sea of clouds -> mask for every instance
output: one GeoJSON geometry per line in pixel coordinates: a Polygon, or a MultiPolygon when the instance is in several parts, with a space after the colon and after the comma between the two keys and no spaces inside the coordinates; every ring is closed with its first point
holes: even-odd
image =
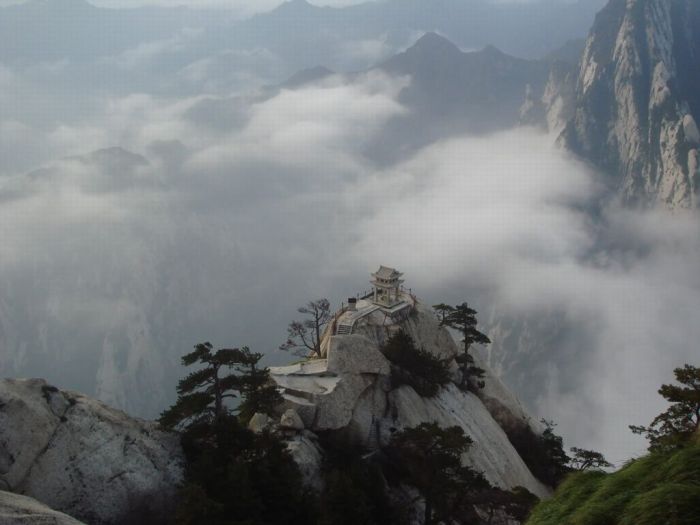
{"type": "Polygon", "coordinates": [[[645,423],[663,408],[656,388],[672,378],[672,369],[698,356],[692,342],[700,337],[696,314],[700,309],[700,222],[695,214],[624,210],[608,199],[596,173],[554,146],[554,137],[531,128],[519,128],[487,136],[456,136],[407,153],[389,167],[374,162],[393,120],[409,111],[396,100],[411,78],[394,78],[375,72],[345,78],[338,75],[299,89],[263,89],[204,95],[160,96],[145,92],[122,94],[52,88],[36,81],[52,73],[0,69],[0,174],[0,367],[3,376],[42,376],[62,387],[80,389],[140,415],[154,416],[173,399],[181,355],[205,339],[219,346],[247,345],[266,354],[269,363],[282,363],[289,357],[277,350],[300,303],[327,296],[334,306],[368,287],[369,273],[385,263],[406,273],[407,284],[428,303],[470,301],[494,335],[505,334],[499,320],[509,319],[512,339],[495,341],[489,359],[525,398],[534,415],[556,421],[568,444],[600,449],[618,463],[644,448],[627,430],[627,425],[645,423]],[[544,350],[512,360],[527,342],[544,350]],[[537,325],[539,318],[551,321],[545,330],[537,325]],[[540,334],[551,335],[546,344],[536,342],[540,334]]]}

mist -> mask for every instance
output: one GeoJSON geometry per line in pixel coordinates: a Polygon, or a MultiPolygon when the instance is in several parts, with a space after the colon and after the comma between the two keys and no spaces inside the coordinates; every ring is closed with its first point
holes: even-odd
{"type": "MultiPolygon", "coordinates": [[[[99,58],[105,75],[96,87],[86,80],[92,70],[72,60],[0,65],[0,368],[3,376],[43,377],[60,387],[84,391],[139,416],[154,417],[174,399],[176,381],[183,373],[178,359],[195,344],[208,340],[217,346],[249,346],[275,365],[293,358],[277,350],[300,303],[327,296],[334,306],[369,287],[369,274],[383,263],[405,272],[406,283],[426,304],[471,302],[495,343],[480,350],[488,362],[524,400],[535,417],[555,420],[568,445],[599,449],[618,464],[645,448],[626,426],[646,423],[664,407],[656,389],[672,379],[672,370],[698,355],[687,343],[700,335],[695,313],[700,310],[700,223],[694,212],[629,211],[606,199],[600,176],[553,145],[556,137],[526,126],[485,135],[457,135],[393,154],[414,131],[403,129],[399,138],[386,135],[411,110],[400,103],[400,94],[412,80],[375,71],[333,76],[296,88],[268,85],[295,68],[269,49],[234,50],[194,57],[186,53],[201,34],[187,31],[149,46],[132,46],[99,58]],[[185,57],[169,69],[163,65],[173,53],[185,57]]],[[[386,38],[382,48],[365,41],[365,55],[353,64],[374,63],[401,47],[386,38]]]]}

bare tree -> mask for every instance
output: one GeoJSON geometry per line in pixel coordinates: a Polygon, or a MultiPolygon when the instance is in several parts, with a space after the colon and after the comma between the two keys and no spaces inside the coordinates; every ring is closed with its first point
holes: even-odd
{"type": "Polygon", "coordinates": [[[280,346],[280,350],[290,351],[299,356],[320,358],[321,354],[320,345],[322,332],[331,319],[330,304],[327,299],[323,298],[318,300],[309,302],[305,305],[298,308],[298,312],[307,316],[304,320],[291,322],[288,328],[288,340],[280,346]]]}

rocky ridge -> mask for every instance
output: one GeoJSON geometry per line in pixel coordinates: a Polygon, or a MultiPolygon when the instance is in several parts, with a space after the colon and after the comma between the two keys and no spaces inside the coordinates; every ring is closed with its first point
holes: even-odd
{"type": "MultiPolygon", "coordinates": [[[[379,348],[394,333],[401,329],[410,334],[418,346],[444,359],[452,359],[457,355],[458,349],[450,333],[439,325],[431,310],[406,294],[407,307],[391,315],[380,309],[372,310],[370,301],[360,301],[357,309],[365,308],[370,312],[356,320],[351,334],[337,335],[334,326],[328,328],[322,340],[323,358],[290,366],[271,369],[271,375],[283,392],[286,412],[298,415],[299,426],[284,425],[291,435],[291,451],[310,482],[318,482],[323,452],[316,435],[329,431],[342,432],[365,447],[371,453],[388,444],[393,433],[426,422],[436,422],[445,427],[459,426],[475,441],[463,458],[464,462],[482,472],[491,483],[507,490],[521,485],[540,497],[546,497],[550,490],[535,478],[511,444],[503,428],[532,426],[530,419],[520,404],[498,379],[487,372],[486,388],[477,395],[461,390],[452,382],[432,398],[421,397],[408,385],[392,386],[391,365],[379,348]]],[[[459,373],[453,360],[451,366],[453,380],[458,381],[459,373]]]]}
{"type": "Polygon", "coordinates": [[[559,139],[568,149],[589,161],[609,176],[610,184],[618,189],[625,204],[656,204],[672,208],[688,208],[697,206],[700,177],[700,135],[697,124],[700,115],[700,5],[696,0],[612,0],[598,15],[587,41],[578,77],[573,115],[559,139]]]}
{"type": "MultiPolygon", "coordinates": [[[[319,490],[323,485],[322,467],[325,453],[319,436],[335,431],[362,445],[370,456],[386,446],[395,432],[427,422],[436,422],[444,427],[459,426],[475,441],[462,460],[482,473],[491,483],[507,490],[520,485],[542,498],[550,495],[550,489],[536,479],[509,440],[507,432],[515,428],[537,428],[519,402],[497,378],[487,371],[486,386],[477,395],[458,389],[459,371],[453,359],[459,351],[450,333],[439,325],[431,310],[406,293],[401,304],[390,312],[367,301],[360,301],[360,314],[353,320],[351,333],[337,335],[337,320],[327,328],[322,341],[323,358],[271,369],[271,375],[285,398],[275,418],[256,413],[249,425],[255,431],[275,426],[281,432],[308,485],[319,490]],[[379,351],[384,342],[400,329],[406,331],[423,349],[451,362],[452,381],[433,398],[421,397],[411,386],[391,384],[392,363],[379,351]]],[[[0,492],[0,518],[26,511],[37,523],[74,524],[76,519],[95,525],[126,523],[135,516],[156,518],[169,515],[177,486],[182,479],[183,456],[177,435],[160,432],[156,423],[139,420],[78,393],[60,390],[39,379],[7,379],[0,381],[0,489],[14,494],[0,492]],[[51,509],[74,516],[69,518],[51,509]]],[[[394,497],[415,500],[409,487],[400,487],[394,497]]]]}
{"type": "Polygon", "coordinates": [[[182,454],[177,436],[159,431],[155,423],[132,418],[95,400],[74,392],[59,390],[40,379],[16,380],[0,380],[0,489],[32,497],[57,510],[96,525],[118,523],[127,521],[131,510],[143,515],[161,515],[171,505],[176,485],[182,479],[182,454]]]}

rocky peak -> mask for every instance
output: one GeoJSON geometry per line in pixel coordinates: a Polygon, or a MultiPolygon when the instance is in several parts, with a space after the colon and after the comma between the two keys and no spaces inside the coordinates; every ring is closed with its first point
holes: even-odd
{"type": "Polygon", "coordinates": [[[319,8],[311,4],[305,0],[289,0],[284,2],[268,14],[272,15],[295,16],[305,15],[319,9],[319,8]]]}
{"type": "Polygon", "coordinates": [[[435,56],[459,57],[462,53],[456,45],[446,38],[434,32],[428,32],[415,42],[415,44],[406,51],[407,54],[419,57],[433,58],[435,56]]]}
{"type": "Polygon", "coordinates": [[[518,402],[492,374],[488,373],[487,387],[478,395],[458,389],[459,373],[454,358],[459,350],[449,332],[439,324],[432,311],[409,294],[404,294],[404,302],[390,309],[378,307],[368,300],[358,301],[357,310],[336,317],[324,334],[321,347],[324,358],[271,369],[271,376],[281,389],[285,401],[283,418],[290,419],[289,413],[297,414],[304,427],[296,430],[290,448],[310,484],[319,479],[320,460],[324,454],[317,444],[316,435],[328,432],[340,432],[372,452],[388,444],[394,432],[426,422],[436,422],[444,427],[459,426],[474,439],[474,444],[462,460],[481,471],[491,483],[506,489],[521,486],[542,497],[549,493],[548,489],[535,478],[511,444],[504,430],[504,426],[529,426],[529,418],[518,402]],[[390,336],[400,330],[407,332],[419,347],[450,362],[454,382],[441,389],[434,398],[422,397],[410,386],[392,384],[392,365],[380,350],[390,336]]]}
{"type": "Polygon", "coordinates": [[[696,0],[612,0],[598,15],[585,47],[576,90],[575,111],[561,137],[561,142],[573,152],[590,161],[608,175],[611,184],[619,189],[623,201],[629,204],[660,204],[669,207],[694,207],[698,204],[697,194],[700,181],[700,143],[696,133],[700,110],[700,6],[696,0]]]}

